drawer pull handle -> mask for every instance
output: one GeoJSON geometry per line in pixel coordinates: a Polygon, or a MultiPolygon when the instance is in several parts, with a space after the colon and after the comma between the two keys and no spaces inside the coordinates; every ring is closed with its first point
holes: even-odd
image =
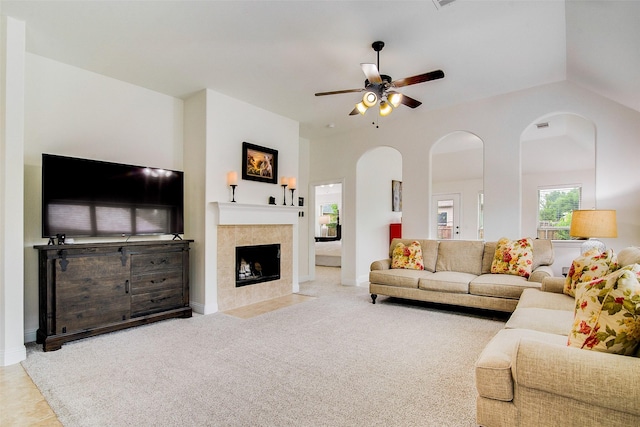
{"type": "Polygon", "coordinates": [[[159,280],[150,280],[151,283],[156,284],[165,282],[167,279],[165,278],[163,278],[159,280]]]}
{"type": "Polygon", "coordinates": [[[130,291],[130,282],[131,281],[127,280],[125,282],[125,292],[128,294],[130,291]]]}
{"type": "MultiPolygon", "coordinates": [[[[164,258],[160,260],[159,261],[158,263],[159,265],[163,264],[167,264],[168,262],[169,261],[165,258],[164,258]]],[[[154,265],[157,263],[153,260],[149,262],[152,264],[154,265]]]]}

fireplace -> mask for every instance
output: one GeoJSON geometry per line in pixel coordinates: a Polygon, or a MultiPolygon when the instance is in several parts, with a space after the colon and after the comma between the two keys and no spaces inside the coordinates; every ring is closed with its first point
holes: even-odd
{"type": "MultiPolygon", "coordinates": [[[[290,294],[299,291],[298,280],[297,253],[298,231],[298,207],[271,205],[253,205],[238,203],[229,203],[214,202],[214,207],[217,241],[215,271],[217,310],[224,311],[245,306],[290,294]],[[236,286],[237,277],[236,248],[241,247],[280,244],[279,279],[263,282],[258,282],[249,286],[236,286]]],[[[265,269],[261,262],[261,269],[265,269]]]]}
{"type": "Polygon", "coordinates": [[[280,279],[280,263],[281,255],[280,244],[266,244],[264,245],[237,246],[235,259],[236,271],[236,279],[235,286],[240,287],[265,282],[272,281],[280,279]]]}

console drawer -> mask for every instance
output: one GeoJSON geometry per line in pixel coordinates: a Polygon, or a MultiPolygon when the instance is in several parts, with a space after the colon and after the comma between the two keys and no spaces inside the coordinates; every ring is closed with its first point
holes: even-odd
{"type": "Polygon", "coordinates": [[[175,308],[179,308],[184,306],[182,288],[178,287],[179,288],[164,289],[131,296],[131,317],[141,316],[143,315],[175,308]]]}
{"type": "Polygon", "coordinates": [[[131,257],[131,271],[132,275],[135,275],[147,272],[162,270],[180,270],[183,266],[183,256],[182,252],[158,252],[160,253],[138,254],[133,254],[131,257]]]}
{"type": "Polygon", "coordinates": [[[131,280],[131,291],[132,295],[137,295],[145,293],[169,289],[182,289],[183,281],[183,272],[181,268],[180,270],[176,270],[162,271],[145,274],[136,275],[132,275],[131,280]]]}

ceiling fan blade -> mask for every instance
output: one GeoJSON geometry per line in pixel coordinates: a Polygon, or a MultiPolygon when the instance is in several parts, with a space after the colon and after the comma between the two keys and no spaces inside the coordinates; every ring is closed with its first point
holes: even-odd
{"type": "Polygon", "coordinates": [[[320,96],[331,95],[349,93],[357,92],[361,92],[365,90],[364,88],[359,88],[361,89],[352,89],[333,91],[316,93],[315,96],[320,96]]]}
{"type": "Polygon", "coordinates": [[[436,70],[434,71],[402,79],[397,80],[392,82],[392,86],[397,87],[401,87],[420,83],[424,82],[443,78],[445,76],[443,70],[436,70]]]}
{"type": "Polygon", "coordinates": [[[382,79],[380,75],[379,71],[376,65],[367,63],[361,63],[362,69],[367,79],[371,83],[378,84],[382,83],[382,79]]]}
{"type": "Polygon", "coordinates": [[[357,107],[353,109],[349,114],[351,116],[360,114],[359,113],[359,112],[357,108],[357,107]]]}
{"type": "Polygon", "coordinates": [[[422,102],[403,94],[403,95],[401,99],[401,103],[411,108],[415,108],[421,105],[423,103],[422,102]]]}

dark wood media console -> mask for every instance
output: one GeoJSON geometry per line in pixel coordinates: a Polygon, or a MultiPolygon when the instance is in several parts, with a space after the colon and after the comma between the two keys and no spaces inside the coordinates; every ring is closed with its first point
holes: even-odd
{"type": "Polygon", "coordinates": [[[40,245],[35,247],[39,254],[39,328],[37,332],[37,343],[43,344],[43,351],[58,350],[66,342],[170,318],[191,317],[192,311],[189,305],[189,245],[192,240],[158,240],[154,241],[58,245],[40,245]]]}

